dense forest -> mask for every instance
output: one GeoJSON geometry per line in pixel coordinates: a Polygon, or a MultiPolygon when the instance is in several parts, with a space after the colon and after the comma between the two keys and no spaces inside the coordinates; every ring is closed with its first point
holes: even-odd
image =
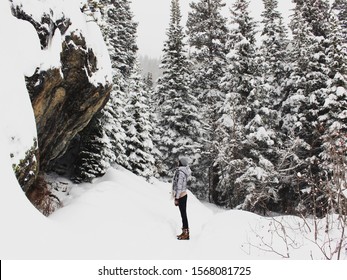
{"type": "Polygon", "coordinates": [[[334,0],[331,6],[327,0],[293,0],[294,6],[289,27],[284,25],[282,16],[278,9],[278,0],[263,0],[264,8],[261,23],[251,18],[249,0],[234,0],[227,19],[222,12],[226,5],[224,0],[199,0],[191,3],[186,26],[182,24],[179,0],[172,0],[170,19],[160,65],[161,74],[158,80],[153,80],[153,73],[142,73],[137,53],[136,35],[137,27],[128,0],[89,0],[83,12],[99,25],[112,62],[113,84],[108,102],[93,118],[85,129],[74,138],[64,155],[49,163],[46,172],[56,172],[69,177],[75,182],[91,182],[94,178],[102,176],[112,164],[118,164],[145,178],[156,177],[170,182],[179,155],[189,156],[193,177],[188,188],[199,198],[230,209],[240,209],[265,214],[272,211],[286,214],[323,216],[327,213],[336,212],[346,215],[346,199],[341,193],[346,187],[347,115],[347,0],[334,0]]]}

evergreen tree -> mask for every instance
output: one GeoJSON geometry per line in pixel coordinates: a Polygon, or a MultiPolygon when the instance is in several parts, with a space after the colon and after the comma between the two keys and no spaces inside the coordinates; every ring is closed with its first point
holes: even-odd
{"type": "Polygon", "coordinates": [[[138,48],[136,43],[137,23],[134,22],[133,17],[128,0],[99,0],[101,5],[102,5],[101,12],[103,20],[101,27],[106,43],[109,47],[110,56],[113,68],[119,70],[126,80],[129,77],[136,61],[136,56],[138,48]]]}
{"type": "Polygon", "coordinates": [[[288,56],[287,49],[289,42],[287,35],[287,30],[283,22],[283,18],[281,14],[278,10],[278,0],[263,0],[264,6],[264,10],[262,13],[262,17],[263,29],[261,35],[261,40],[260,53],[263,59],[261,72],[263,73],[263,84],[267,87],[271,87],[271,89],[267,89],[267,91],[271,90],[271,96],[267,100],[271,102],[268,105],[280,103],[283,99],[282,90],[283,84],[286,80],[288,73],[288,56]]]}
{"type": "Polygon", "coordinates": [[[114,154],[115,162],[127,168],[130,168],[126,154],[127,147],[125,133],[128,129],[124,122],[127,118],[127,111],[124,109],[127,102],[127,94],[126,94],[131,72],[134,66],[136,59],[136,55],[137,49],[136,40],[137,24],[133,21],[133,17],[128,0],[99,0],[102,5],[101,13],[104,19],[101,25],[101,29],[108,47],[114,73],[113,78],[114,87],[111,93],[110,100],[103,112],[105,115],[105,123],[104,127],[111,143],[111,150],[108,154],[114,154]]]}
{"type": "Polygon", "coordinates": [[[126,154],[128,158],[128,162],[131,171],[141,176],[148,178],[152,176],[154,172],[154,159],[152,155],[153,144],[152,141],[152,133],[153,129],[151,119],[151,115],[148,104],[149,98],[145,89],[145,85],[143,82],[138,65],[136,65],[132,71],[129,81],[128,92],[128,98],[126,106],[127,116],[125,123],[127,124],[126,139],[126,148],[127,146],[126,154]]]}
{"type": "MultiPolygon", "coordinates": [[[[345,41],[345,37],[343,25],[335,13],[331,13],[330,20],[331,31],[327,39],[329,42],[329,47],[327,52],[329,71],[328,93],[320,112],[320,120],[325,130],[322,138],[329,138],[329,135],[339,135],[343,139],[347,126],[347,102],[347,45],[347,41],[345,41]]],[[[342,5],[341,1],[336,1],[342,5]]],[[[329,142],[328,140],[323,142],[329,142]]]]}
{"type": "Polygon", "coordinates": [[[173,169],[176,165],[179,156],[185,155],[191,159],[191,163],[195,159],[199,145],[197,141],[200,133],[200,123],[198,119],[197,100],[192,94],[190,88],[189,63],[187,58],[184,41],[183,29],[180,23],[181,17],[180,9],[178,0],[171,0],[171,7],[170,24],[167,33],[167,39],[164,45],[162,62],[161,67],[163,71],[163,75],[159,78],[156,90],[155,96],[157,100],[158,118],[158,128],[156,142],[156,146],[160,152],[162,165],[159,167],[159,171],[162,176],[171,176],[173,169]]]}
{"type": "Polygon", "coordinates": [[[107,170],[110,166],[110,164],[106,157],[105,151],[108,145],[105,141],[104,132],[102,128],[103,124],[101,118],[94,117],[91,122],[83,132],[79,135],[80,139],[79,143],[80,147],[73,174],[73,181],[78,183],[83,182],[91,182],[95,178],[104,175],[107,170]]]}
{"type": "Polygon", "coordinates": [[[80,151],[75,169],[75,173],[76,178],[85,178],[89,181],[95,177],[103,175],[110,164],[115,162],[129,169],[128,159],[126,155],[126,150],[124,121],[126,118],[126,110],[125,112],[127,82],[135,62],[137,49],[136,40],[136,31],[137,25],[133,20],[133,16],[130,10],[129,1],[125,0],[95,0],[89,2],[90,10],[96,13],[100,13],[100,17],[94,16],[99,24],[110,55],[113,71],[113,87],[111,92],[109,101],[101,112],[96,115],[93,120],[81,135],[80,151]],[[98,159],[91,163],[92,157],[98,159]]]}
{"type": "Polygon", "coordinates": [[[343,38],[343,42],[346,43],[347,43],[347,0],[335,0],[333,3],[332,8],[339,21],[340,25],[342,29],[341,30],[343,38]]]}
{"type": "MultiPolygon", "coordinates": [[[[324,174],[320,175],[326,180],[321,180],[320,191],[323,193],[321,201],[323,200],[323,205],[327,212],[340,211],[339,206],[339,201],[341,201],[341,192],[342,182],[346,180],[346,174],[344,170],[346,165],[347,137],[347,45],[346,34],[343,27],[344,23],[339,20],[339,11],[335,13],[331,13],[330,20],[331,31],[328,37],[330,47],[327,51],[328,62],[329,66],[329,73],[328,92],[323,105],[320,109],[319,115],[319,121],[323,131],[321,138],[323,145],[323,150],[321,154],[322,167],[324,174]]],[[[344,1],[336,1],[334,8],[337,9],[336,2],[342,5],[344,1]]]]}
{"type": "Polygon", "coordinates": [[[127,116],[127,111],[125,110],[126,102],[126,94],[124,91],[126,87],[124,78],[120,71],[114,68],[113,80],[114,84],[111,92],[109,101],[101,112],[99,117],[101,117],[104,121],[102,128],[106,136],[105,140],[107,144],[105,147],[106,150],[105,153],[107,156],[106,161],[112,163],[116,163],[126,168],[129,168],[128,159],[126,155],[126,136],[125,132],[124,123],[123,123],[127,116]]]}
{"type": "Polygon", "coordinates": [[[288,66],[288,53],[287,49],[289,41],[287,37],[287,31],[283,23],[283,19],[278,9],[278,0],[263,0],[264,8],[262,15],[263,28],[261,34],[261,43],[259,53],[260,57],[259,64],[259,73],[261,79],[257,86],[253,109],[255,113],[255,118],[246,126],[247,138],[252,141],[253,151],[253,158],[258,170],[262,175],[262,181],[254,181],[255,188],[255,192],[248,196],[248,208],[252,209],[277,211],[281,212],[283,209],[279,204],[282,187],[281,183],[282,179],[280,172],[281,166],[281,159],[284,152],[283,142],[288,137],[279,130],[282,117],[279,109],[285,97],[284,86],[290,69],[288,66]]]}
{"type": "Polygon", "coordinates": [[[268,113],[268,109],[262,106],[264,100],[260,100],[257,86],[260,82],[258,70],[258,58],[255,39],[256,31],[256,23],[249,14],[249,2],[244,0],[237,0],[233,5],[231,11],[231,20],[232,28],[230,32],[228,62],[228,67],[225,76],[222,80],[223,89],[226,94],[226,99],[221,110],[223,114],[218,123],[218,136],[220,134],[218,163],[221,168],[220,181],[216,189],[214,198],[215,202],[232,207],[240,206],[245,209],[254,211],[264,200],[263,195],[271,196],[269,189],[266,194],[263,188],[271,188],[268,178],[274,168],[270,161],[264,156],[266,148],[273,145],[272,131],[266,131],[264,122],[259,115],[268,113]]]}
{"type": "Polygon", "coordinates": [[[148,92],[153,90],[154,84],[153,80],[153,76],[151,72],[148,72],[144,79],[143,78],[146,88],[146,89],[148,92]]]}
{"type": "Polygon", "coordinates": [[[163,168],[161,154],[156,143],[160,143],[161,134],[158,123],[159,122],[156,96],[152,73],[148,72],[144,79],[145,89],[146,93],[149,112],[149,119],[153,129],[151,134],[152,138],[153,146],[152,151],[152,155],[154,159],[154,166],[153,177],[159,177],[162,172],[163,168]]]}
{"type": "Polygon", "coordinates": [[[226,43],[228,34],[228,30],[226,25],[227,19],[221,13],[226,4],[221,0],[199,0],[190,4],[191,10],[188,15],[187,26],[188,41],[190,46],[191,53],[191,58],[193,63],[191,87],[198,98],[200,102],[201,106],[200,110],[202,119],[204,120],[203,133],[201,141],[203,148],[196,172],[199,179],[196,183],[197,189],[195,193],[200,197],[207,197],[211,200],[211,195],[218,183],[219,179],[219,168],[216,162],[218,151],[217,135],[216,131],[217,127],[217,121],[220,116],[220,109],[224,101],[225,96],[220,87],[220,81],[224,74],[226,59],[226,43]]]}
{"type": "Polygon", "coordinates": [[[322,151],[322,134],[325,132],[319,117],[324,113],[320,110],[328,96],[329,89],[329,62],[328,51],[331,46],[330,36],[331,30],[329,19],[329,4],[325,0],[296,1],[291,26],[293,37],[291,57],[292,72],[287,84],[289,95],[282,107],[283,115],[283,129],[286,134],[293,137],[286,143],[287,149],[293,151],[283,161],[285,169],[284,175],[288,180],[287,193],[296,194],[290,198],[286,193],[285,198],[292,201],[296,198],[298,200],[294,203],[300,211],[317,211],[318,207],[312,205],[313,197],[321,191],[317,189],[320,185],[322,170],[320,155],[322,151]]]}
{"type": "Polygon", "coordinates": [[[112,149],[114,154],[115,162],[127,168],[130,168],[126,154],[127,146],[125,142],[125,130],[128,130],[124,121],[127,117],[127,112],[125,109],[127,95],[126,94],[128,81],[135,62],[137,49],[136,40],[137,24],[133,21],[133,17],[128,0],[99,0],[102,5],[101,13],[104,19],[101,25],[101,29],[104,35],[105,40],[108,47],[114,73],[113,78],[114,85],[109,102],[104,113],[107,114],[105,128],[110,139],[112,149]]]}

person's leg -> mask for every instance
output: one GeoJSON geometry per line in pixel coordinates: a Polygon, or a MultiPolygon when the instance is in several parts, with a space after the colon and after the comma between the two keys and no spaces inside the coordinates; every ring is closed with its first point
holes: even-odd
{"type": "Polygon", "coordinates": [[[185,196],[179,199],[179,207],[181,215],[182,221],[183,229],[187,229],[189,228],[188,223],[187,215],[186,211],[187,203],[187,195],[185,195],[185,196]]]}
{"type": "Polygon", "coordinates": [[[185,195],[185,196],[179,199],[179,207],[182,219],[182,223],[183,225],[182,230],[183,230],[182,234],[177,237],[180,240],[188,240],[190,239],[189,234],[189,229],[187,215],[186,211],[187,201],[187,195],[185,195]]]}

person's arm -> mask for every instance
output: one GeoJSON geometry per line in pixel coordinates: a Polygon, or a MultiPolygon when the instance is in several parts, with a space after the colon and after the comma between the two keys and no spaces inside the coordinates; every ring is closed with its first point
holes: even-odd
{"type": "Polygon", "coordinates": [[[177,185],[178,179],[177,181],[178,177],[177,179],[178,174],[178,170],[176,170],[176,172],[173,178],[172,188],[174,201],[175,206],[178,206],[178,200],[176,199],[177,189],[177,185]]]}
{"type": "Polygon", "coordinates": [[[184,185],[185,175],[182,171],[178,171],[177,187],[176,192],[176,197],[174,198],[179,199],[180,197],[180,195],[183,191],[184,185]]]}

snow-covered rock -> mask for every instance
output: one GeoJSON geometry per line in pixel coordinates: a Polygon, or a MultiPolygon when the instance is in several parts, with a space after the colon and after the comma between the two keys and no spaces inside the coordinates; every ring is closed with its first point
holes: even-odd
{"type": "MultiPolygon", "coordinates": [[[[11,43],[16,34],[27,34],[20,38],[21,45],[29,46],[28,50],[34,49],[29,56],[27,51],[16,60],[22,65],[30,66],[33,71],[18,72],[17,76],[25,74],[28,90],[36,121],[39,151],[39,160],[40,170],[45,170],[50,161],[64,154],[69,144],[76,134],[84,128],[95,114],[104,106],[108,99],[112,82],[112,75],[111,64],[107,48],[98,25],[89,14],[83,12],[86,1],[18,0],[12,0],[12,7],[13,13],[27,29],[21,27],[6,40],[11,43]],[[30,28],[30,32],[25,31],[30,28]]],[[[12,25],[6,24],[10,29],[12,25]]],[[[14,17],[10,22],[15,22],[14,17]]]]}

